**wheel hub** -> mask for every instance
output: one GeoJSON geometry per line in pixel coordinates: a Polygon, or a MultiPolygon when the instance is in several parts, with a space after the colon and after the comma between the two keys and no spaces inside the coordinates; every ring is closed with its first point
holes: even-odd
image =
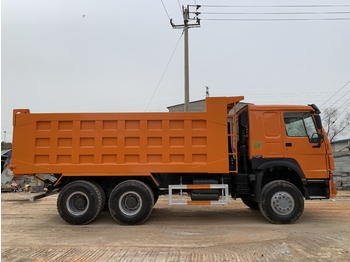
{"type": "Polygon", "coordinates": [[[133,195],[128,195],[125,199],[125,205],[127,208],[132,210],[137,208],[138,202],[137,198],[133,195]]]}
{"type": "Polygon", "coordinates": [[[274,194],[271,199],[271,206],[273,210],[277,213],[281,215],[287,215],[291,213],[294,210],[295,206],[294,200],[293,197],[287,192],[281,191],[274,194]]]}
{"type": "Polygon", "coordinates": [[[142,206],[142,199],[140,195],[136,192],[132,191],[128,191],[128,192],[123,193],[120,197],[118,202],[120,211],[125,215],[129,216],[133,216],[135,215],[141,210],[142,206]]]}
{"type": "Polygon", "coordinates": [[[68,210],[72,215],[77,216],[83,215],[88,209],[89,207],[89,199],[87,195],[84,192],[78,191],[69,195],[69,196],[66,201],[66,206],[68,210]]]}
{"type": "Polygon", "coordinates": [[[84,210],[87,204],[87,201],[85,197],[81,195],[79,195],[75,197],[73,203],[76,208],[80,210],[84,210]]]}

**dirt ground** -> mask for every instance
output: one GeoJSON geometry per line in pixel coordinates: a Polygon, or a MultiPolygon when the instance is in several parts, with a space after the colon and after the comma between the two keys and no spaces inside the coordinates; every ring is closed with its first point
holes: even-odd
{"type": "Polygon", "coordinates": [[[81,226],[73,226],[66,223],[59,217],[56,208],[57,194],[29,203],[30,193],[1,193],[2,214],[1,225],[1,245],[2,261],[34,261],[38,262],[55,261],[128,261],[132,262],[145,261],[208,261],[212,262],[235,261],[350,261],[350,191],[340,191],[336,199],[328,200],[306,201],[303,216],[293,225],[275,225],[270,223],[257,211],[249,209],[239,200],[235,201],[231,198],[229,206],[168,206],[167,197],[161,197],[155,206],[150,217],[144,224],[137,226],[119,226],[107,212],[103,212],[92,224],[81,226]]]}

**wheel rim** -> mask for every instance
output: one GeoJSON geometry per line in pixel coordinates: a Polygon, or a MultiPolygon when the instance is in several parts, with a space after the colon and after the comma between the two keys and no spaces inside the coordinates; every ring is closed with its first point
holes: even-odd
{"type": "Polygon", "coordinates": [[[142,201],[141,196],[137,193],[132,191],[128,191],[121,195],[121,196],[119,199],[119,207],[121,211],[124,215],[131,216],[136,215],[141,209],[142,205],[142,201]]]}
{"type": "Polygon", "coordinates": [[[69,195],[69,196],[66,201],[66,205],[68,210],[72,215],[77,216],[83,215],[88,209],[89,207],[89,199],[87,195],[84,192],[78,191],[69,195]]]}
{"type": "Polygon", "coordinates": [[[288,192],[281,191],[274,194],[271,199],[271,206],[273,210],[277,213],[281,215],[287,215],[291,213],[294,209],[295,208],[295,204],[294,199],[288,192]]]}

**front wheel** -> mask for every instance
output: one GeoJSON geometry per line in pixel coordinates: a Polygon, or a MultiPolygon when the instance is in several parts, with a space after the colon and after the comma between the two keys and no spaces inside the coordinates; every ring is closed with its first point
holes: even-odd
{"type": "Polygon", "coordinates": [[[280,180],[276,180],[278,181],[273,181],[265,185],[262,190],[262,195],[261,202],[259,202],[259,207],[261,212],[265,217],[269,221],[276,224],[290,224],[296,221],[300,217],[303,212],[304,208],[304,200],[302,195],[299,189],[291,183],[286,181],[280,180]]]}
{"type": "Polygon", "coordinates": [[[134,225],[143,223],[150,215],[154,204],[154,196],[153,192],[150,187],[146,184],[142,182],[135,180],[127,180],[117,185],[112,191],[109,197],[108,203],[110,212],[112,216],[119,224],[128,225],[134,225]]]}

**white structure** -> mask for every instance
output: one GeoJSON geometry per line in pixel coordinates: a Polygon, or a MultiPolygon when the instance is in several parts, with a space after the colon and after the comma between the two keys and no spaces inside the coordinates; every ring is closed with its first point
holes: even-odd
{"type": "Polygon", "coordinates": [[[346,139],[339,140],[333,141],[331,143],[333,153],[334,152],[339,152],[350,151],[350,138],[348,138],[346,139]]]}

